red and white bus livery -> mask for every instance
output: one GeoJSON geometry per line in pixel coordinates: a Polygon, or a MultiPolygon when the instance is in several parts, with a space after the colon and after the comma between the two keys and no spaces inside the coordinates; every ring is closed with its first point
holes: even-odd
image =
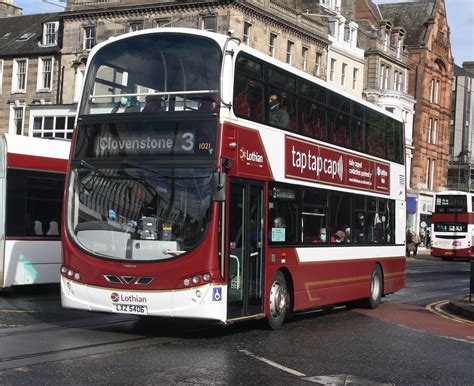
{"type": "Polygon", "coordinates": [[[0,290],[16,286],[35,284],[58,283],[61,257],[60,236],[60,227],[65,177],[69,155],[70,143],[66,141],[44,139],[6,134],[0,136],[0,290]]]}
{"type": "Polygon", "coordinates": [[[339,90],[316,78],[247,47],[236,38],[197,30],[167,28],[128,34],[98,45],[91,51],[68,174],[66,211],[63,226],[62,306],[93,311],[210,319],[226,323],[249,318],[266,318],[272,328],[278,328],[291,312],[360,299],[375,308],[383,296],[401,289],[405,283],[405,176],[402,122],[389,113],[339,90]]]}
{"type": "Polygon", "coordinates": [[[444,260],[450,260],[456,257],[463,258],[471,258],[474,254],[473,238],[474,234],[474,217],[473,206],[474,194],[460,191],[446,191],[437,193],[434,198],[434,211],[432,215],[431,236],[431,256],[440,257],[444,260]]]}

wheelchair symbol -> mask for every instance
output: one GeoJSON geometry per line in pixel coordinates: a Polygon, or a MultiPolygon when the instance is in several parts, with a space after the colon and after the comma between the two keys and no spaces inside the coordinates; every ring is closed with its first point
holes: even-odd
{"type": "Polygon", "coordinates": [[[213,301],[221,301],[222,299],[222,288],[220,287],[216,287],[214,288],[213,289],[213,301]]]}

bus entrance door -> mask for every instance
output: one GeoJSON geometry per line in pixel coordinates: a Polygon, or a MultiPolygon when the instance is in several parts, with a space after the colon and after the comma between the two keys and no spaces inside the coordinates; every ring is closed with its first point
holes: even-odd
{"type": "Polygon", "coordinates": [[[228,320],[242,318],[263,313],[264,257],[263,243],[264,221],[264,184],[255,182],[231,179],[228,225],[229,226],[228,261],[228,320]]]}

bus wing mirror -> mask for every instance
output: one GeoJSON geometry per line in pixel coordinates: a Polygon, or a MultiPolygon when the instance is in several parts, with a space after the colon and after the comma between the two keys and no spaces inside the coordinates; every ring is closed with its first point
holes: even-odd
{"type": "Polygon", "coordinates": [[[220,172],[216,172],[213,174],[212,183],[212,200],[216,202],[224,202],[226,197],[226,173],[220,172]]]}

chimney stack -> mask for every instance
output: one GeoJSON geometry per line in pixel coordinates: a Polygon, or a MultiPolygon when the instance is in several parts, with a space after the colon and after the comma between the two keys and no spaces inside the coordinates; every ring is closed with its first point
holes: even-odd
{"type": "Polygon", "coordinates": [[[13,4],[13,0],[0,0],[0,18],[5,17],[21,16],[22,14],[22,9],[18,7],[17,7],[13,4]]]}

